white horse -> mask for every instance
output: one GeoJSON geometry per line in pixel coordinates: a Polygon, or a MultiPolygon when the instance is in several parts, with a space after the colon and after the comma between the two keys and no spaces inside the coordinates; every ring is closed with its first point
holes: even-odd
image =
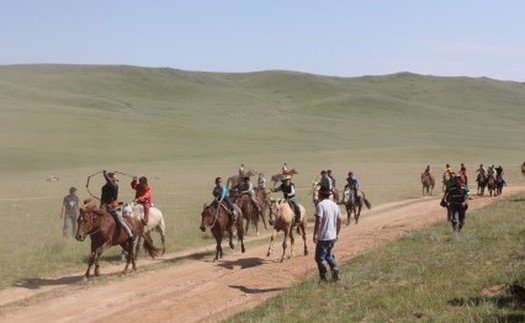
{"type": "MultiPolygon", "coordinates": [[[[155,231],[159,233],[161,238],[162,246],[162,256],[165,252],[165,223],[162,212],[159,209],[152,206],[150,210],[148,222],[144,230],[145,235],[148,240],[152,241],[151,237],[150,232],[155,231]]],[[[122,208],[123,215],[129,215],[136,218],[140,220],[144,218],[144,210],[142,204],[132,203],[131,205],[127,204],[122,208]]],[[[141,237],[137,237],[135,254],[137,257],[140,248],[141,242],[141,237]]]]}

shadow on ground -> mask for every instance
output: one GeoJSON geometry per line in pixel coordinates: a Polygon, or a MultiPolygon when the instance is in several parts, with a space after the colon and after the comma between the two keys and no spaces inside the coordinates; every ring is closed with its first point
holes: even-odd
{"type": "Polygon", "coordinates": [[[30,289],[38,289],[47,286],[67,285],[71,285],[76,284],[83,281],[85,275],[79,275],[77,276],[68,276],[55,279],[50,279],[30,278],[24,279],[14,284],[14,286],[19,287],[30,289]]]}
{"type": "Polygon", "coordinates": [[[252,258],[247,258],[239,259],[231,261],[220,261],[217,265],[224,268],[233,270],[235,267],[239,267],[240,265],[241,269],[243,269],[250,268],[262,265],[266,262],[262,259],[257,257],[250,257],[252,258]]]}
{"type": "Polygon", "coordinates": [[[285,289],[286,288],[251,288],[244,286],[229,285],[230,288],[238,289],[242,292],[246,293],[247,294],[257,294],[264,293],[281,291],[285,289]]]}

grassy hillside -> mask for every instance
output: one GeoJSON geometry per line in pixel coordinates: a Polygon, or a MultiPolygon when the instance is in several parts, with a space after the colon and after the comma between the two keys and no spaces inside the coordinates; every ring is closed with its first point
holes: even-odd
{"type": "MultiPolygon", "coordinates": [[[[61,200],[71,186],[76,186],[81,199],[87,197],[86,177],[103,169],[148,176],[153,190],[153,203],[164,212],[167,225],[167,247],[170,252],[209,243],[209,234],[202,234],[198,228],[203,203],[210,201],[214,177],[234,175],[240,163],[269,175],[279,172],[283,160],[300,172],[295,178],[299,200],[312,214],[311,185],[321,169],[332,168],[341,188],[348,170],[353,170],[360,178],[363,189],[373,204],[420,197],[419,175],[428,162],[437,170],[449,162],[456,168],[460,162],[466,162],[472,177],[475,164],[501,163],[506,169],[507,181],[510,185],[524,182],[518,168],[525,158],[525,84],[484,79],[431,77],[403,73],[394,75],[353,78],[340,78],[281,71],[235,74],[190,72],[161,68],[156,69],[125,66],[87,66],[32,65],[28,66],[0,66],[0,220],[4,222],[0,234],[0,289],[19,278],[56,274],[82,269],[88,245],[62,238],[60,214],[61,200]],[[45,182],[47,174],[58,175],[60,182],[45,182]]],[[[127,176],[121,176],[120,200],[130,201],[133,196],[127,176]]],[[[90,190],[98,196],[103,181],[100,175],[91,179],[90,190]]]]}
{"type": "Polygon", "coordinates": [[[138,152],[134,157],[134,161],[163,160],[211,156],[218,157],[237,153],[248,154],[259,152],[333,150],[345,150],[369,148],[440,146],[516,149],[522,150],[525,119],[525,88],[523,84],[486,79],[444,78],[401,73],[396,75],[354,78],[339,78],[280,71],[239,74],[206,73],[122,66],[85,66],[32,65],[0,67],[0,126],[1,132],[0,153],[3,172],[91,165],[101,162],[119,162],[131,149],[138,152]]]}

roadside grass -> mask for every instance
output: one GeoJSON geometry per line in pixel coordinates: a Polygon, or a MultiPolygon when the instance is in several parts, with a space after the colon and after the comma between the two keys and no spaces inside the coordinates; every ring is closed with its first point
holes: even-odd
{"type": "Polygon", "coordinates": [[[450,225],[442,222],[424,230],[411,233],[381,248],[358,256],[341,267],[341,281],[337,283],[320,284],[317,277],[304,282],[267,301],[264,305],[232,317],[228,322],[420,322],[525,322],[525,311],[510,293],[507,285],[517,283],[523,286],[525,282],[525,225],[522,217],[525,212],[525,194],[520,194],[483,209],[469,213],[463,232],[458,236],[451,233],[450,225]]]}

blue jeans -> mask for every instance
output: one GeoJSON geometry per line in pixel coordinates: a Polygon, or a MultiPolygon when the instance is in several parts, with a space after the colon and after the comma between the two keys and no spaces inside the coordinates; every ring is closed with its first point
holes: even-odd
{"type": "Polygon", "coordinates": [[[329,240],[327,241],[317,241],[315,253],[315,260],[317,263],[321,279],[326,279],[326,274],[327,272],[326,265],[327,263],[332,271],[337,270],[337,265],[334,254],[333,254],[332,250],[336,240],[329,240]]]}

